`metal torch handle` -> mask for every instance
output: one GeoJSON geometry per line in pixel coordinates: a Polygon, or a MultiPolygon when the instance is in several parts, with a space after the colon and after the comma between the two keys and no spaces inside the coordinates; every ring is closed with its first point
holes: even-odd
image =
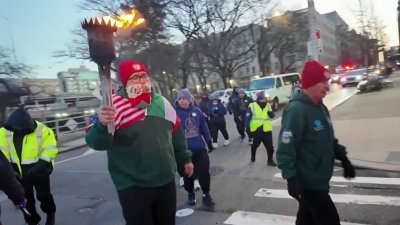
{"type": "MultiPolygon", "coordinates": [[[[101,85],[101,89],[102,95],[103,105],[111,106],[112,107],[113,106],[112,99],[112,88],[110,72],[110,67],[109,65],[107,66],[99,66],[100,77],[101,85]]],[[[114,123],[112,122],[107,124],[108,133],[113,134],[114,132],[114,123]]]]}

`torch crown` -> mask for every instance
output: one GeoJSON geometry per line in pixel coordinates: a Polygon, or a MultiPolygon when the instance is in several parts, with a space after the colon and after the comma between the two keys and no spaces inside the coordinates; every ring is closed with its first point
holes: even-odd
{"type": "Polygon", "coordinates": [[[101,27],[103,29],[108,29],[109,31],[116,32],[118,27],[117,21],[113,20],[110,16],[108,20],[107,18],[109,17],[104,17],[100,18],[92,18],[88,21],[85,19],[81,24],[83,29],[87,30],[93,28],[97,27],[101,27]]]}

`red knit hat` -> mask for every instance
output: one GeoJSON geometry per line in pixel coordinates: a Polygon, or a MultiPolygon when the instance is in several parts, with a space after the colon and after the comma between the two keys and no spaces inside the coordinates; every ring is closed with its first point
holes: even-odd
{"type": "Polygon", "coordinates": [[[306,89],[315,85],[318,83],[322,82],[326,82],[329,78],[329,73],[319,62],[315,61],[309,61],[304,64],[303,70],[301,76],[301,88],[306,89]]]}
{"type": "Polygon", "coordinates": [[[119,66],[119,74],[122,85],[125,87],[128,80],[132,74],[142,72],[148,73],[148,71],[145,66],[141,63],[136,61],[130,60],[126,61],[123,61],[119,66]]]}

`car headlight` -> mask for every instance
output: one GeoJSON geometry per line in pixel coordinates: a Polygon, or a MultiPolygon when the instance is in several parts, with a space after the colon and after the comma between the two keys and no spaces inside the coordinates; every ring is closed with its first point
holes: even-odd
{"type": "Polygon", "coordinates": [[[344,82],[346,82],[346,78],[344,77],[343,77],[339,80],[343,83],[344,82]]]}
{"type": "Polygon", "coordinates": [[[375,70],[375,74],[379,75],[380,74],[380,70],[375,70]]]}

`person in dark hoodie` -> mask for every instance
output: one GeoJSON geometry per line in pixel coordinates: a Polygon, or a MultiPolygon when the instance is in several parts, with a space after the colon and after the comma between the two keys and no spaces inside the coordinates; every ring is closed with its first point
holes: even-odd
{"type": "MultiPolygon", "coordinates": [[[[238,131],[241,137],[242,142],[245,137],[245,131],[247,131],[246,127],[245,126],[245,119],[249,104],[253,102],[253,99],[247,96],[244,89],[240,88],[238,91],[239,97],[235,102],[233,105],[233,112],[234,118],[237,128],[238,131]]],[[[252,140],[251,135],[248,131],[249,144],[252,144],[252,140]]]]}
{"type": "Polygon", "coordinates": [[[226,127],[226,123],[225,116],[227,112],[226,108],[225,107],[221,102],[221,100],[216,97],[215,96],[212,100],[212,104],[209,105],[210,119],[209,124],[210,122],[210,128],[212,135],[213,142],[212,145],[214,148],[218,148],[217,139],[218,141],[218,133],[220,130],[225,140],[224,142],[224,146],[225,146],[229,145],[230,141],[229,140],[229,136],[226,127]]]}
{"type": "Polygon", "coordinates": [[[328,110],[322,101],[329,90],[329,73],[323,66],[316,61],[307,61],[304,66],[301,77],[301,83],[303,91],[293,96],[284,110],[282,118],[282,124],[279,137],[277,156],[278,167],[282,170],[282,177],[287,180],[288,193],[295,199],[299,201],[296,225],[306,225],[310,224],[323,225],[340,225],[339,215],[333,202],[329,195],[329,182],[332,177],[335,159],[341,160],[345,178],[355,178],[355,170],[346,155],[346,148],[340,144],[335,137],[331,119],[328,110]]]}
{"type": "Polygon", "coordinates": [[[232,90],[232,95],[229,97],[227,106],[227,110],[230,115],[232,115],[234,111],[233,110],[233,105],[236,104],[236,100],[239,98],[239,94],[238,93],[239,87],[235,86],[234,86],[232,90]]]}
{"type": "Polygon", "coordinates": [[[250,104],[247,111],[246,116],[246,127],[248,131],[251,135],[253,139],[253,143],[251,146],[251,162],[254,163],[255,161],[256,151],[260,144],[263,143],[267,151],[268,158],[267,163],[268,166],[276,166],[276,165],[273,159],[274,148],[273,146],[272,129],[271,120],[275,115],[268,101],[268,96],[265,95],[264,91],[261,91],[258,95],[256,101],[250,104]]]}
{"type": "Polygon", "coordinates": [[[55,225],[55,217],[56,207],[53,196],[50,190],[50,175],[53,171],[54,161],[58,152],[57,147],[57,143],[52,129],[41,123],[33,119],[25,109],[21,107],[12,113],[6,121],[3,128],[0,129],[0,138],[1,142],[0,146],[4,146],[8,150],[6,156],[11,162],[13,168],[21,178],[22,183],[27,201],[26,209],[30,212],[30,216],[24,214],[25,220],[29,225],[38,224],[41,219],[40,215],[37,213],[35,205],[35,190],[37,199],[41,202],[41,210],[47,214],[46,225],[55,225]]]}
{"type": "MultiPolygon", "coordinates": [[[[23,188],[21,184],[17,179],[13,170],[8,160],[5,155],[9,153],[6,149],[2,149],[0,150],[4,153],[0,153],[0,189],[4,192],[17,208],[24,208],[26,205],[26,200],[24,196],[24,192],[23,188]]],[[[1,207],[0,209],[0,216],[1,214],[1,207]]],[[[0,225],[1,225],[1,221],[0,220],[0,225]]],[[[1,144],[0,147],[1,149],[1,144]]]]}
{"type": "Polygon", "coordinates": [[[199,108],[193,105],[190,97],[191,95],[189,91],[185,89],[183,89],[178,92],[177,101],[175,108],[178,115],[182,122],[180,126],[184,132],[188,148],[192,153],[192,161],[194,165],[194,175],[191,177],[184,175],[184,185],[185,189],[188,193],[189,204],[194,205],[196,204],[196,199],[194,191],[194,184],[195,178],[198,178],[203,194],[203,204],[207,206],[213,206],[214,203],[210,195],[210,162],[205,144],[206,142],[210,153],[213,149],[210,133],[204,116],[199,108]]]}
{"type": "Polygon", "coordinates": [[[203,93],[201,96],[201,100],[199,104],[199,108],[200,108],[203,114],[207,121],[208,123],[209,119],[209,107],[211,103],[210,98],[209,100],[209,95],[207,93],[203,93]]]}

